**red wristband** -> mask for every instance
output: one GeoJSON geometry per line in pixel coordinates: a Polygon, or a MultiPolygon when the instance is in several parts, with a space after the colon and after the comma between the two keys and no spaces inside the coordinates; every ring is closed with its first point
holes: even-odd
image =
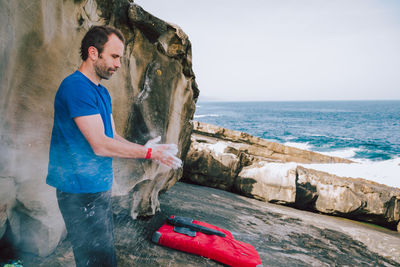
{"type": "Polygon", "coordinates": [[[146,159],[150,159],[151,157],[152,148],[148,148],[146,155],[145,159],[146,157],[146,159]]]}

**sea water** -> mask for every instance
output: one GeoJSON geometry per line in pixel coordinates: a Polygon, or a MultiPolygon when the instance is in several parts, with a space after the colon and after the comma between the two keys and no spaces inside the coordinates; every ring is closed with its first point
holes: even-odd
{"type": "Polygon", "coordinates": [[[286,145],[353,160],[356,164],[312,164],[313,168],[322,170],[342,176],[368,179],[384,184],[400,188],[400,101],[321,101],[299,102],[198,102],[194,119],[199,121],[213,124],[234,130],[245,132],[264,139],[286,145]]]}

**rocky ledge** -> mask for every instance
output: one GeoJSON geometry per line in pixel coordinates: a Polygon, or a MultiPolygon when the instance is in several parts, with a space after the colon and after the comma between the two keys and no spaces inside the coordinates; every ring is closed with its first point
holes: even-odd
{"type": "MultiPolygon", "coordinates": [[[[251,244],[257,249],[264,266],[400,266],[400,233],[378,227],[341,218],[323,215],[274,204],[259,201],[228,192],[207,187],[177,182],[170,190],[160,196],[161,210],[148,220],[131,219],[127,210],[119,208],[118,202],[115,202],[115,232],[118,266],[123,267],[137,266],[150,267],[164,266],[185,267],[217,267],[222,265],[206,258],[174,250],[154,244],[150,241],[152,234],[164,223],[167,216],[174,215],[184,216],[207,222],[231,231],[235,239],[251,244]]],[[[25,267],[74,267],[72,250],[68,241],[63,241],[53,254],[45,258],[26,254],[16,255],[25,262],[25,267]]]]}
{"type": "Polygon", "coordinates": [[[183,179],[189,182],[221,189],[233,192],[262,201],[276,203],[316,212],[344,217],[356,220],[369,222],[395,230],[400,231],[400,190],[360,178],[341,177],[300,165],[306,163],[343,163],[356,164],[349,160],[324,155],[267,141],[242,132],[235,131],[204,123],[193,121],[194,127],[191,146],[185,162],[183,179]]]}

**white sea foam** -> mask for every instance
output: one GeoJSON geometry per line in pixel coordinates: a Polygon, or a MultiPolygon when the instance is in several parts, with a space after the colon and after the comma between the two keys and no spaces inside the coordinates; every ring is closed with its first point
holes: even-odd
{"type": "Polygon", "coordinates": [[[343,177],[362,178],[393,187],[400,188],[400,158],[374,162],[367,160],[358,161],[357,163],[347,164],[343,163],[337,164],[300,164],[305,167],[327,172],[339,176],[343,177]]]}
{"type": "Polygon", "coordinates": [[[196,119],[198,118],[211,117],[219,117],[219,115],[217,114],[205,114],[203,115],[194,115],[195,120],[196,119]]]}
{"type": "Polygon", "coordinates": [[[356,153],[362,151],[362,149],[356,148],[346,148],[348,149],[336,150],[335,150],[327,152],[319,152],[317,153],[323,154],[329,156],[338,157],[343,158],[350,159],[356,155],[356,153]]]}
{"type": "Polygon", "coordinates": [[[298,148],[303,150],[307,150],[311,151],[313,147],[313,146],[308,143],[309,142],[305,143],[289,142],[285,142],[284,145],[287,146],[298,148]]]}

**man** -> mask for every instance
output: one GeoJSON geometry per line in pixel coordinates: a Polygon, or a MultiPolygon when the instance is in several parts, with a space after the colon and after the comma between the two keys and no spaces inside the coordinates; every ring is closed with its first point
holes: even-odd
{"type": "Polygon", "coordinates": [[[178,168],[182,161],[173,155],[177,152],[176,145],[159,145],[152,147],[143,146],[128,141],[116,133],[112,112],[111,99],[107,89],[100,84],[101,79],[109,79],[120,66],[124,50],[124,38],[121,32],[113,27],[105,26],[94,26],[85,35],[81,44],[81,57],[83,61],[79,69],[63,80],[56,94],[54,105],[54,122],[51,142],[47,183],[57,189],[57,200],[66,225],[68,236],[71,242],[75,258],[76,266],[116,266],[116,259],[114,246],[113,227],[111,204],[111,189],[113,176],[112,165],[112,157],[133,158],[143,158],[155,160],[169,167],[178,168]]]}

